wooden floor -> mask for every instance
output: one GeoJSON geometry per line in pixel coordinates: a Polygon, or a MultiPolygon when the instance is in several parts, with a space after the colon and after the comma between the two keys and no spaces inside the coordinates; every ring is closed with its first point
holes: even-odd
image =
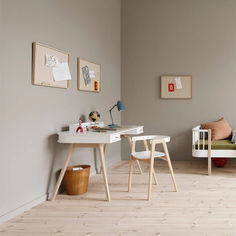
{"type": "MultiPolygon", "coordinates": [[[[207,167],[205,159],[204,161],[186,162],[173,162],[174,169],[179,190],[176,194],[174,190],[168,170],[165,162],[158,160],[155,164],[158,174],[159,186],[153,185],[152,201],[146,201],[147,195],[147,187],[148,177],[146,172],[142,175],[136,174],[133,177],[133,181],[132,192],[127,193],[128,167],[128,162],[124,161],[109,169],[109,179],[112,202],[106,202],[103,184],[103,179],[101,175],[93,176],[90,180],[89,188],[87,193],[81,196],[75,196],[59,195],[55,202],[46,202],[3,224],[0,228],[0,236],[27,236],[48,235],[71,236],[84,235],[107,236],[129,236],[168,235],[172,236],[203,235],[220,235],[236,235],[236,164],[229,165],[222,169],[213,168],[213,176],[206,176],[207,167]]],[[[148,171],[146,163],[141,163],[145,170],[148,171]]]]}

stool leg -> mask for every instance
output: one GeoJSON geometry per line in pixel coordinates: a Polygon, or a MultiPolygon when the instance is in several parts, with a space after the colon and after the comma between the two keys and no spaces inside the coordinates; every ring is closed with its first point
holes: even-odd
{"type": "Polygon", "coordinates": [[[129,173],[128,188],[128,192],[130,192],[131,188],[132,179],[133,165],[133,158],[131,155],[130,160],[130,164],[129,173]]]}
{"type": "Polygon", "coordinates": [[[153,169],[154,159],[152,156],[150,159],[150,164],[149,179],[148,194],[148,200],[152,199],[151,198],[151,195],[152,183],[153,169]]]}
{"type": "Polygon", "coordinates": [[[175,179],[173,170],[171,162],[169,155],[169,154],[166,143],[164,142],[163,144],[164,150],[166,157],[167,162],[169,167],[169,169],[171,173],[172,180],[175,188],[176,193],[177,191],[177,185],[175,179]]]}
{"type": "Polygon", "coordinates": [[[143,174],[140,163],[137,159],[136,161],[140,174],[143,174]]]}
{"type": "Polygon", "coordinates": [[[155,171],[154,166],[153,168],[153,174],[154,180],[156,185],[158,185],[158,183],[155,171]]]}
{"type": "MultiPolygon", "coordinates": [[[[129,142],[130,148],[131,151],[132,147],[132,141],[130,135],[122,135],[123,138],[127,138],[129,142]]],[[[142,170],[141,166],[138,160],[136,160],[137,165],[140,173],[141,175],[143,173],[142,170]]]]}

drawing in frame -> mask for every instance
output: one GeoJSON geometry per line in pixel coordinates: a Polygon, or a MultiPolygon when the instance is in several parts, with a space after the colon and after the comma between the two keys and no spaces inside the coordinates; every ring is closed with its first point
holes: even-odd
{"type": "Polygon", "coordinates": [[[33,45],[33,51],[32,72],[32,84],[35,85],[50,87],[61,88],[67,89],[69,86],[69,82],[68,80],[60,81],[55,81],[53,75],[53,66],[48,66],[46,62],[48,56],[51,56],[52,58],[56,58],[60,63],[65,62],[69,64],[69,55],[68,53],[63,51],[46,45],[38,42],[34,42],[33,45]]]}
{"type": "Polygon", "coordinates": [[[78,86],[78,90],[93,92],[99,93],[101,90],[101,65],[81,58],[78,58],[77,62],[77,66],[78,86]]]}
{"type": "Polygon", "coordinates": [[[192,99],[192,76],[190,75],[162,75],[161,78],[161,99],[192,99]]]}

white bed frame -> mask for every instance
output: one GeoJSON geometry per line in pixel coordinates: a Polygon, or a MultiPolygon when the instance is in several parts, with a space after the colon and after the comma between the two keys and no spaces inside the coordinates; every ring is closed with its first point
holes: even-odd
{"type": "Polygon", "coordinates": [[[211,158],[219,157],[232,158],[236,158],[236,150],[212,150],[211,147],[211,130],[203,129],[201,129],[200,125],[195,127],[192,130],[192,155],[193,157],[204,158],[208,158],[208,175],[211,175],[211,158]],[[208,140],[208,149],[205,149],[205,141],[208,140]],[[202,148],[200,148],[200,139],[204,141],[202,141],[203,143],[202,148]],[[206,136],[208,137],[206,140],[206,136]]]}

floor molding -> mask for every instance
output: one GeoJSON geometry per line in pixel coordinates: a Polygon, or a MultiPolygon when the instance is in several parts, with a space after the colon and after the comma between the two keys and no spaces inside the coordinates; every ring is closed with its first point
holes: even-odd
{"type": "Polygon", "coordinates": [[[1,224],[23,213],[23,212],[28,210],[35,206],[36,206],[46,201],[47,199],[47,194],[44,194],[44,195],[37,198],[27,203],[26,203],[19,207],[4,214],[0,216],[0,224],[1,224]]]}

